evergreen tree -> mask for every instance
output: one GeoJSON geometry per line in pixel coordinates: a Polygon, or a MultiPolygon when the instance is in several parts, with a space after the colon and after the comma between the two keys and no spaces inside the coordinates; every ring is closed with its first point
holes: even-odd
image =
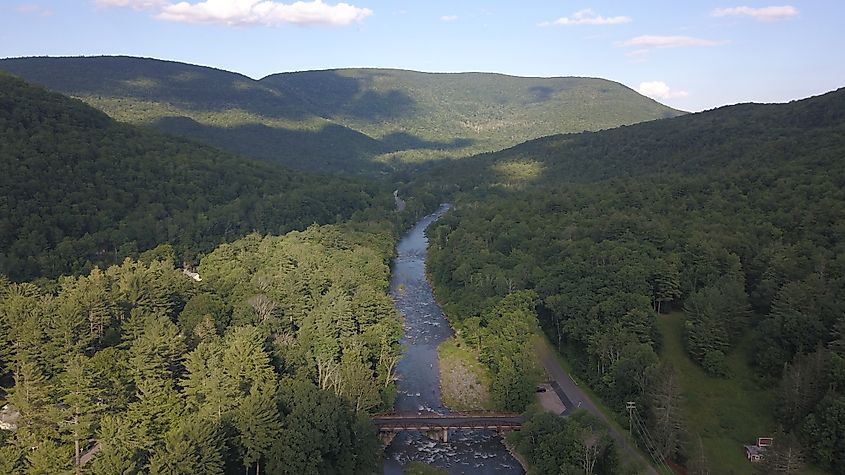
{"type": "Polygon", "coordinates": [[[150,474],[187,475],[198,473],[213,475],[222,475],[225,471],[224,455],[225,451],[224,439],[219,424],[212,421],[195,418],[190,418],[181,423],[177,430],[167,435],[164,446],[157,450],[150,458],[150,474]]]}
{"type": "Polygon", "coordinates": [[[278,436],[282,426],[280,420],[273,393],[261,393],[253,390],[243,400],[238,408],[233,412],[231,422],[238,434],[235,439],[240,452],[242,463],[247,470],[254,466],[256,475],[260,475],[260,468],[275,440],[278,436]]]}
{"type": "Polygon", "coordinates": [[[88,358],[82,355],[74,355],[67,360],[65,371],[59,375],[61,400],[65,407],[62,411],[63,415],[63,431],[72,443],[73,449],[73,464],[77,474],[81,474],[81,456],[93,434],[97,415],[103,408],[100,402],[102,393],[101,389],[97,387],[88,358]]]}

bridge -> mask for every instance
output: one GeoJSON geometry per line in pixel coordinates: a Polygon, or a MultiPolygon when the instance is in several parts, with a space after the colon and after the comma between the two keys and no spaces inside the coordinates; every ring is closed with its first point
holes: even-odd
{"type": "Polygon", "coordinates": [[[522,429],[523,418],[520,414],[484,412],[438,414],[430,412],[423,413],[389,413],[373,415],[371,419],[382,437],[388,443],[400,431],[418,431],[423,432],[443,442],[448,442],[448,430],[453,429],[461,429],[465,430],[478,429],[487,429],[502,432],[522,429]]]}

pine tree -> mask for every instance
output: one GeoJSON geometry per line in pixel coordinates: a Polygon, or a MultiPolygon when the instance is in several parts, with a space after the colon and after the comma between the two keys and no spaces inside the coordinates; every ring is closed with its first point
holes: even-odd
{"type": "Polygon", "coordinates": [[[81,465],[80,460],[82,452],[93,435],[93,428],[97,415],[103,408],[99,403],[101,390],[96,386],[88,358],[82,355],[75,355],[67,360],[64,372],[59,375],[59,390],[61,394],[60,399],[65,407],[62,411],[64,417],[62,427],[67,436],[73,443],[73,463],[77,475],[81,473],[81,465]]]}
{"type": "Polygon", "coordinates": [[[133,475],[141,473],[142,460],[140,448],[144,445],[142,435],[139,428],[126,418],[115,416],[106,416],[102,418],[97,438],[101,446],[101,450],[94,459],[91,469],[95,475],[133,475]]]}
{"type": "Polygon", "coordinates": [[[15,439],[18,445],[25,448],[37,447],[41,444],[57,435],[57,428],[53,412],[53,407],[50,396],[51,386],[47,378],[39,366],[33,362],[23,361],[15,372],[15,386],[11,389],[8,399],[9,404],[21,413],[17,422],[18,428],[15,434],[15,439]]]}
{"type": "Polygon", "coordinates": [[[67,461],[72,456],[69,447],[64,447],[57,444],[52,440],[45,440],[32,450],[28,452],[26,457],[28,466],[27,473],[33,475],[48,475],[67,471],[67,461]]]}
{"type": "Polygon", "coordinates": [[[275,393],[277,385],[275,372],[270,364],[270,358],[265,348],[265,337],[258,328],[251,326],[231,328],[225,340],[225,347],[221,362],[224,376],[228,379],[227,384],[237,389],[238,393],[242,395],[257,391],[275,393]]]}
{"type": "Polygon", "coordinates": [[[232,415],[232,424],[237,432],[236,441],[240,451],[243,465],[247,470],[255,465],[255,474],[259,475],[262,458],[266,455],[281,430],[281,424],[273,392],[262,393],[254,391],[247,395],[232,415]]]}
{"type": "Polygon", "coordinates": [[[219,422],[225,413],[235,406],[238,400],[238,389],[234,379],[227,376],[223,369],[223,342],[219,339],[212,339],[201,343],[191,352],[187,356],[185,361],[186,377],[181,382],[189,411],[219,422]]]}
{"type": "Polygon", "coordinates": [[[157,450],[150,458],[150,474],[185,475],[199,474],[218,475],[223,475],[225,467],[223,454],[225,449],[224,441],[218,425],[212,421],[194,418],[190,418],[183,422],[177,430],[168,434],[164,446],[157,450]]]}

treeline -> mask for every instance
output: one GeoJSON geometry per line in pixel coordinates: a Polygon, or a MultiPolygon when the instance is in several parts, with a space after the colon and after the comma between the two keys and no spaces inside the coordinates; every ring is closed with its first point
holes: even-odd
{"type": "Polygon", "coordinates": [[[164,242],[172,244],[180,260],[195,263],[198,255],[209,251],[222,242],[231,241],[253,231],[281,234],[317,223],[331,223],[357,215],[362,221],[393,206],[389,191],[376,184],[304,174],[233,156],[210,148],[112,121],[105,115],[77,101],[48,92],[7,75],[0,75],[0,166],[4,171],[0,179],[0,272],[16,281],[91,271],[93,266],[115,264],[164,242]]]}
{"type": "Polygon", "coordinates": [[[657,353],[661,344],[655,314],[681,308],[687,315],[685,342],[688,354],[712,375],[726,374],[725,357],[742,342],[750,363],[778,395],[778,422],[802,450],[805,459],[836,472],[845,469],[843,404],[845,400],[845,248],[842,241],[845,219],[845,175],[842,101],[845,93],[840,92],[785,106],[745,106],[594,134],[549,139],[486,158],[493,161],[453,176],[451,186],[466,193],[457,197],[458,208],[433,226],[429,268],[446,313],[462,321],[483,315],[511,293],[528,289],[538,293],[540,324],[610,407],[622,412],[625,402],[634,400],[647,419],[661,455],[681,459],[693,457],[679,407],[680,389],[672,369],[659,364],[657,353]],[[610,155],[606,164],[598,155],[603,149],[610,155]],[[633,178],[608,178],[629,173],[633,178]]]}
{"type": "Polygon", "coordinates": [[[521,430],[508,435],[509,440],[526,459],[531,467],[529,474],[579,473],[602,475],[613,475],[621,473],[619,461],[614,442],[604,425],[588,413],[583,411],[577,411],[565,419],[546,412],[529,414],[521,430]]]}
{"type": "Polygon", "coordinates": [[[398,318],[386,292],[393,238],[388,228],[361,230],[352,227],[315,226],[282,237],[253,235],[219,247],[200,262],[200,282],[173,266],[173,249],[166,245],[103,270],[95,268],[85,276],[61,278],[51,286],[41,287],[28,283],[0,282],[0,372],[9,383],[7,402],[19,415],[15,432],[1,432],[0,473],[64,473],[85,462],[82,472],[98,474],[131,473],[218,474],[248,471],[291,474],[372,473],[377,468],[379,444],[366,412],[391,406],[394,392],[393,374],[400,355],[398,318]]]}

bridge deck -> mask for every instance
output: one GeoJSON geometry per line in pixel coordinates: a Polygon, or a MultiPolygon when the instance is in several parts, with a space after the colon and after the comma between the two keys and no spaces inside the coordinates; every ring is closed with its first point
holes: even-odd
{"type": "Polygon", "coordinates": [[[522,427],[523,417],[518,414],[474,413],[461,413],[445,414],[425,413],[421,414],[413,413],[411,414],[385,414],[375,415],[371,418],[375,426],[382,432],[396,432],[406,430],[472,429],[507,429],[516,430],[522,427]]]}

